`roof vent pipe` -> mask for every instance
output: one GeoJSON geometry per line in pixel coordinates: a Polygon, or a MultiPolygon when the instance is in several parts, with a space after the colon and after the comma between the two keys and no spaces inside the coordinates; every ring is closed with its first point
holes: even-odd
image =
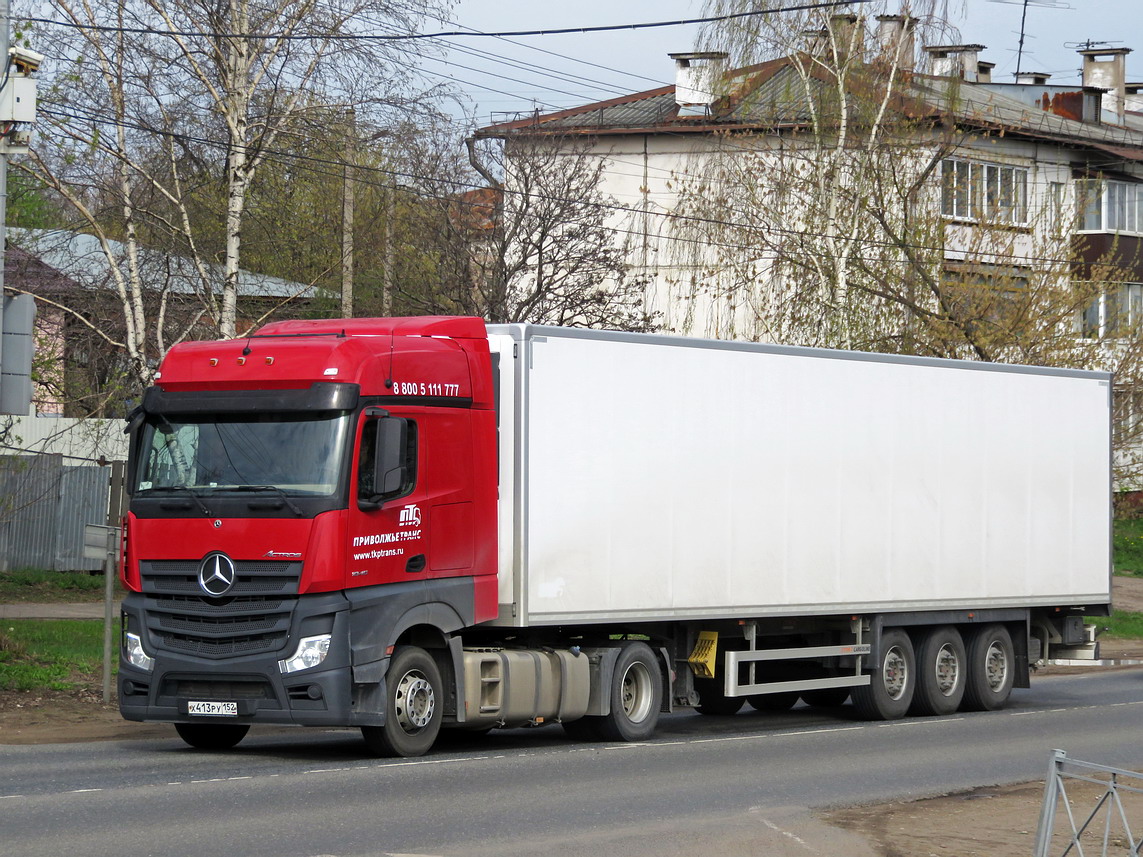
{"type": "Polygon", "coordinates": [[[995,67],[995,63],[983,61],[977,62],[977,82],[983,84],[988,84],[992,83],[992,71],[995,67]]]}
{"type": "Polygon", "coordinates": [[[979,52],[985,49],[985,45],[975,44],[968,45],[928,46],[923,49],[930,55],[933,75],[940,77],[960,78],[968,82],[977,82],[979,52]]]}
{"type": "Polygon", "coordinates": [[[915,26],[918,19],[907,15],[879,15],[875,17],[878,22],[877,38],[878,46],[878,59],[890,67],[896,67],[903,70],[912,71],[915,66],[915,26]]]}
{"type": "Polygon", "coordinates": [[[728,53],[713,51],[711,52],[673,53],[669,55],[676,63],[675,95],[680,115],[708,115],[710,106],[720,97],[721,81],[728,53]]]}

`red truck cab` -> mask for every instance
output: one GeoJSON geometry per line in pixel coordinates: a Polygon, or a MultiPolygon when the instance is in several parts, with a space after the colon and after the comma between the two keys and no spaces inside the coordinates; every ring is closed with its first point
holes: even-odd
{"type": "MultiPolygon", "coordinates": [[[[119,690],[121,712],[127,719],[174,722],[185,739],[199,746],[231,746],[255,723],[376,726],[386,722],[384,677],[398,642],[476,625],[496,616],[496,423],[491,361],[484,323],[478,318],[421,318],[277,322],[242,340],[185,343],[172,348],[131,422],[130,502],[121,575],[129,594],[124,601],[119,690]]],[[[460,656],[447,639],[421,641],[444,658],[460,656]]]]}

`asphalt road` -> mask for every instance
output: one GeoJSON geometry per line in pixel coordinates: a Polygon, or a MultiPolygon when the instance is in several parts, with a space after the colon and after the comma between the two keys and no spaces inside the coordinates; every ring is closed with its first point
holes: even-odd
{"type": "Polygon", "coordinates": [[[743,712],[732,718],[709,718],[689,713],[665,717],[654,741],[632,745],[571,743],[557,727],[496,732],[484,738],[454,741],[421,760],[378,760],[369,757],[357,733],[349,731],[252,733],[236,750],[224,753],[193,752],[177,739],[40,746],[0,746],[0,856],[87,857],[149,855],[201,857],[357,857],[361,855],[603,855],[610,857],[710,853],[726,857],[749,854],[869,853],[816,828],[804,809],[943,793],[977,786],[1041,779],[1052,748],[1065,749],[1071,757],[1129,768],[1143,768],[1143,669],[1122,669],[1082,675],[1039,677],[1031,690],[1016,691],[1006,711],[868,724],[803,708],[780,714],[743,712]]]}

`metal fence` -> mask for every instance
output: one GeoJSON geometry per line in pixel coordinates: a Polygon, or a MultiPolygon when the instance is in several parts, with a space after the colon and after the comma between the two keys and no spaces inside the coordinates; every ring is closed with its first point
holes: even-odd
{"type": "Polygon", "coordinates": [[[1139,820],[1143,810],[1143,776],[1138,773],[1067,758],[1065,751],[1053,750],[1051,757],[1033,857],[1086,857],[1090,855],[1140,855],[1143,851],[1143,839],[1134,833],[1131,822],[1132,813],[1139,820]]]}
{"type": "Polygon", "coordinates": [[[63,455],[37,455],[33,456],[0,456],[0,570],[32,568],[62,571],[97,571],[102,567],[99,561],[84,557],[84,526],[90,523],[103,524],[116,523],[119,515],[119,485],[122,481],[122,465],[117,463],[107,466],[70,466],[63,455]]]}

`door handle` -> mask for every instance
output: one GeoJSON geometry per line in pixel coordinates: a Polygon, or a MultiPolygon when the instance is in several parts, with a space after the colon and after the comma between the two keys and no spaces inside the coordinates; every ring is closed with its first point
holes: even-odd
{"type": "Polygon", "coordinates": [[[426,566],[426,558],[424,554],[419,554],[410,558],[406,565],[405,573],[418,573],[424,570],[426,566]]]}

